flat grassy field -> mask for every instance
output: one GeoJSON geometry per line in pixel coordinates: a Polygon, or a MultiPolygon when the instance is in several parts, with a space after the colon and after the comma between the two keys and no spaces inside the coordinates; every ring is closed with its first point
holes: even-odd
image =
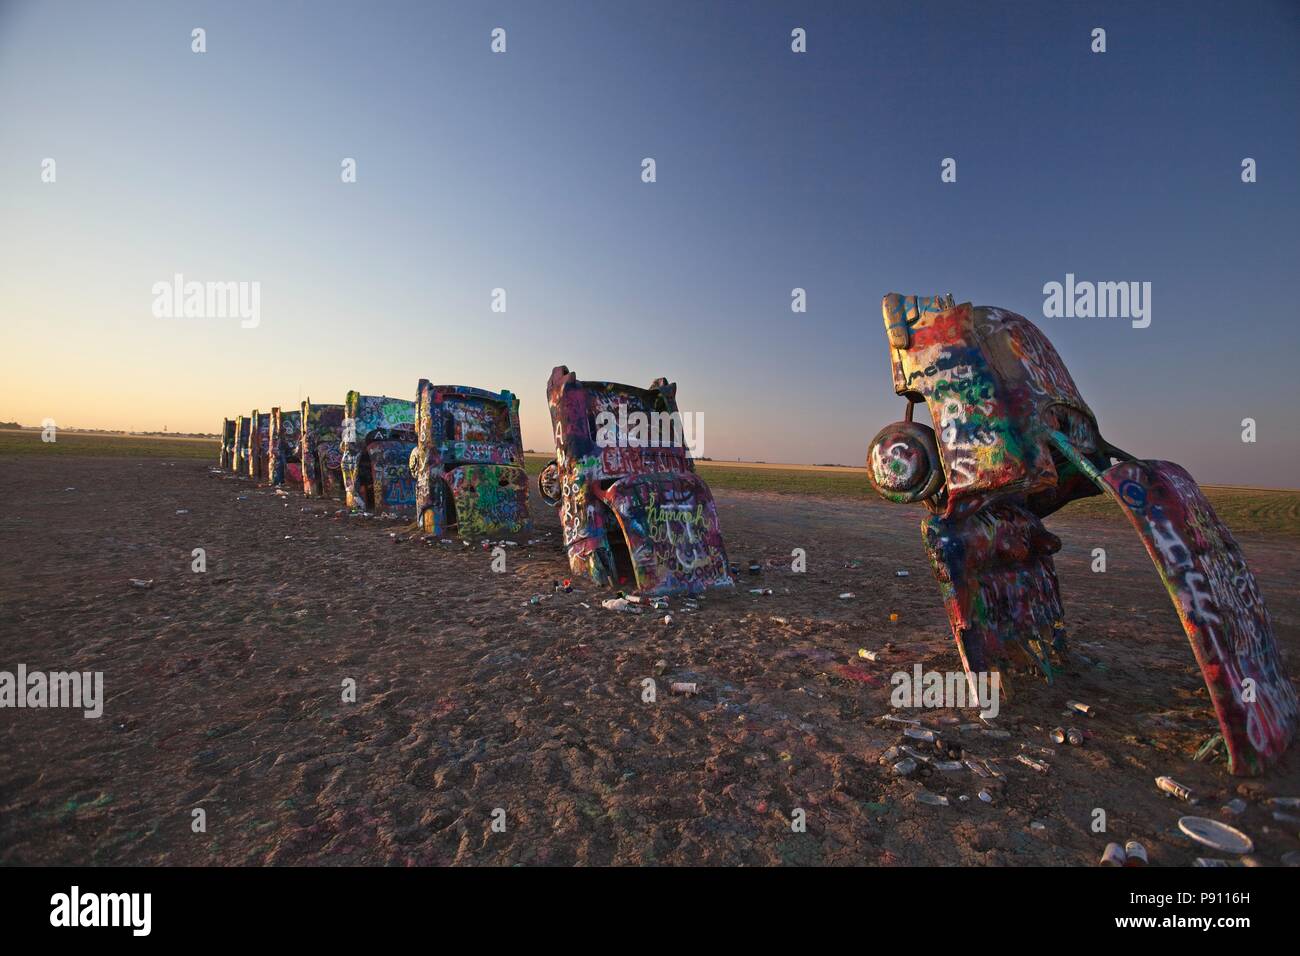
{"type": "Polygon", "coordinates": [[[173,459],[208,459],[215,466],[218,462],[218,442],[213,439],[167,438],[58,432],[54,442],[46,443],[41,440],[41,432],[36,430],[0,430],[0,456],[47,455],[92,457],[139,457],[173,459]]]}
{"type": "MultiPolygon", "coordinates": [[[[844,467],[738,463],[700,462],[696,468],[712,489],[879,501],[867,482],[865,469],[844,467]]],[[[0,430],[0,456],[46,455],[123,458],[128,457],[207,460],[215,466],[218,457],[216,440],[60,433],[54,443],[42,443],[39,431],[0,430]]],[[[1300,490],[1273,490],[1204,485],[1205,493],[1223,521],[1236,532],[1300,535],[1300,490]]],[[[1069,504],[1062,516],[1118,521],[1123,520],[1118,508],[1108,498],[1098,497],[1069,504]]],[[[550,459],[549,455],[530,453],[526,457],[527,472],[535,477],[550,459]]]]}

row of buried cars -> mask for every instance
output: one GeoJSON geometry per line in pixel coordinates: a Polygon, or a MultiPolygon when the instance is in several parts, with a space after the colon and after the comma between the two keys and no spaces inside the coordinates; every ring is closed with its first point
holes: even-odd
{"type": "MultiPolygon", "coordinates": [[[[340,500],[350,509],[412,519],[423,532],[441,537],[498,538],[530,532],[529,492],[519,420],[519,399],[511,392],[430,383],[421,378],[413,400],[349,392],[343,404],[319,404],[305,399],[297,410],[274,408],[223,420],[220,467],[269,485],[299,487],[306,496],[340,500]]],[[[554,368],[546,388],[557,453],[538,476],[538,490],[545,504],[558,509],[571,570],[607,587],[622,583],[646,594],[696,592],[733,583],[712,494],[697,473],[685,442],[650,446],[643,437],[618,432],[633,415],[677,416],[676,385],[659,378],[646,389],[609,382],[580,380],[565,366],[554,368]]]]}

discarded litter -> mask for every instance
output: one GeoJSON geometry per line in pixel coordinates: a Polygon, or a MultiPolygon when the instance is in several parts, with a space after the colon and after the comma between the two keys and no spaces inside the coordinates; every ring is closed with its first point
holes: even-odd
{"type": "Polygon", "coordinates": [[[1015,759],[1026,766],[1040,773],[1048,773],[1048,765],[1022,754],[1017,754],[1015,759]]]}
{"type": "Polygon", "coordinates": [[[691,682],[673,682],[670,686],[670,691],[677,694],[694,695],[698,693],[698,687],[697,683],[691,682]]]}
{"type": "Polygon", "coordinates": [[[1220,852],[1239,854],[1247,854],[1253,851],[1253,841],[1241,831],[1226,824],[1208,818],[1192,816],[1182,816],[1178,822],[1179,830],[1195,841],[1220,852]]]}
{"type": "Polygon", "coordinates": [[[751,588],[748,593],[760,595],[771,595],[773,592],[771,588],[751,588]]]}
{"type": "Polygon", "coordinates": [[[1242,798],[1234,798],[1221,808],[1223,812],[1231,816],[1240,816],[1247,808],[1247,804],[1242,798]]]}
{"type": "Polygon", "coordinates": [[[1095,717],[1095,708],[1090,705],[1076,701],[1070,700],[1066,702],[1067,709],[1091,717],[1095,717]]]}
{"type": "Polygon", "coordinates": [[[909,577],[910,573],[906,570],[899,570],[895,572],[895,576],[899,578],[904,578],[909,577]]]}
{"type": "Polygon", "coordinates": [[[889,618],[890,622],[896,622],[900,619],[898,613],[894,612],[895,613],[890,613],[889,618]]]}
{"type": "Polygon", "coordinates": [[[852,599],[856,596],[853,592],[844,592],[838,595],[839,599],[845,600],[852,599]]]}
{"type": "Polygon", "coordinates": [[[979,799],[985,803],[992,804],[993,800],[992,794],[987,789],[981,789],[978,794],[979,799]]]}
{"type": "Polygon", "coordinates": [[[879,654],[875,651],[864,649],[859,649],[858,656],[862,659],[874,662],[879,661],[879,654]]]}
{"type": "Polygon", "coordinates": [[[606,609],[624,613],[631,613],[638,614],[642,611],[623,597],[604,600],[601,606],[606,609]]]}
{"type": "Polygon", "coordinates": [[[189,513],[189,509],[177,509],[176,512],[177,515],[184,515],[189,513]]]}
{"type": "Polygon", "coordinates": [[[1187,802],[1195,803],[1191,790],[1178,782],[1166,775],[1155,778],[1155,783],[1160,790],[1171,796],[1187,802]]]}
{"type": "Polygon", "coordinates": [[[1069,728],[1066,733],[1066,741],[1072,746],[1081,746],[1084,741],[1084,734],[1076,728],[1069,728]]]}
{"type": "Polygon", "coordinates": [[[131,578],[129,580],[131,585],[137,588],[144,589],[150,589],[153,585],[153,579],[141,579],[131,578]]]}
{"type": "Polygon", "coordinates": [[[958,771],[962,769],[964,764],[959,760],[945,760],[943,761],[936,761],[933,765],[936,770],[947,772],[958,771]]]}
{"type": "Polygon", "coordinates": [[[906,757],[893,765],[893,770],[897,773],[903,776],[909,776],[916,772],[918,764],[914,758],[906,757]]]}
{"type": "Polygon", "coordinates": [[[662,620],[663,625],[669,625],[673,624],[673,617],[670,615],[665,615],[662,620]]]}
{"type": "Polygon", "coordinates": [[[1125,866],[1145,866],[1148,862],[1147,852],[1144,846],[1136,840],[1131,840],[1125,843],[1124,851],[1126,858],[1125,866]]]}
{"type": "Polygon", "coordinates": [[[928,805],[941,806],[949,806],[949,801],[946,796],[935,794],[927,790],[921,790],[916,797],[917,802],[928,805]]]}
{"type": "Polygon", "coordinates": [[[928,729],[913,727],[909,727],[904,730],[905,736],[915,739],[927,742],[934,742],[936,736],[934,732],[928,729]]]}
{"type": "Polygon", "coordinates": [[[1123,867],[1126,863],[1126,857],[1124,849],[1119,843],[1112,842],[1107,844],[1100,861],[1100,866],[1119,867],[1123,867]]]}
{"type": "Polygon", "coordinates": [[[1057,744],[1063,744],[1066,740],[1066,731],[1061,727],[1055,727],[1050,734],[1050,739],[1057,744]]]}

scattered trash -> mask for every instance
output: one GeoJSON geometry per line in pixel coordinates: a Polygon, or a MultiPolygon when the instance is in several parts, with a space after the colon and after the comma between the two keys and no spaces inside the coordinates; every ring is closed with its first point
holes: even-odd
{"type": "Polygon", "coordinates": [[[177,509],[176,512],[177,515],[184,515],[189,513],[189,509],[177,509]]]}
{"type": "Polygon", "coordinates": [[[1015,758],[1017,761],[1039,773],[1047,773],[1049,769],[1048,765],[1022,754],[1017,754],[1015,758]]]}
{"type": "Polygon", "coordinates": [[[141,589],[148,589],[152,587],[154,582],[153,579],[140,579],[133,578],[129,579],[131,586],[141,589]]]}
{"type": "Polygon", "coordinates": [[[993,796],[987,789],[981,789],[978,794],[979,799],[984,802],[989,804],[993,804],[993,796]]]}
{"type": "Polygon", "coordinates": [[[771,588],[752,588],[748,593],[760,595],[771,595],[773,592],[771,588]]]}
{"type": "Polygon", "coordinates": [[[941,806],[949,806],[949,801],[946,796],[935,794],[927,790],[922,790],[916,796],[916,801],[926,805],[941,806]]]}
{"type": "Polygon", "coordinates": [[[895,612],[889,614],[889,620],[892,622],[897,622],[899,619],[899,615],[895,612]]]}
{"type": "Polygon", "coordinates": [[[1090,705],[1076,701],[1070,700],[1066,702],[1067,709],[1091,717],[1095,717],[1095,708],[1090,705]]]}
{"type": "Polygon", "coordinates": [[[1124,849],[1117,842],[1112,842],[1107,844],[1100,861],[1100,866],[1118,867],[1122,867],[1126,865],[1126,855],[1124,849]]]}
{"type": "Polygon", "coordinates": [[[893,770],[900,775],[905,776],[909,776],[916,772],[918,764],[914,758],[906,757],[893,765],[893,770]]]}
{"type": "Polygon", "coordinates": [[[1212,763],[1227,759],[1227,746],[1222,734],[1214,734],[1198,749],[1193,758],[1196,762],[1203,762],[1212,763]]]}
{"type": "Polygon", "coordinates": [[[674,682],[669,686],[672,693],[688,695],[694,695],[698,693],[698,687],[697,683],[691,682],[674,682]]]}
{"type": "Polygon", "coordinates": [[[985,729],[980,732],[985,736],[994,739],[1008,739],[1011,735],[1009,731],[994,729],[985,729]]]}
{"type": "Polygon", "coordinates": [[[1273,797],[1264,801],[1270,806],[1284,809],[1295,810],[1300,810],[1300,797],[1273,797]]]}
{"type": "Polygon", "coordinates": [[[602,607],[606,609],[624,613],[632,613],[637,614],[642,613],[640,609],[631,603],[624,597],[618,597],[602,601],[602,607]]]}
{"type": "Polygon", "coordinates": [[[1148,862],[1147,852],[1144,846],[1136,840],[1131,840],[1125,843],[1124,851],[1126,858],[1125,866],[1146,866],[1148,862]]]}
{"type": "Polygon", "coordinates": [[[904,735],[911,738],[927,742],[934,742],[936,738],[935,732],[927,729],[915,727],[909,727],[904,730],[904,735]]]}
{"type": "Polygon", "coordinates": [[[1234,817],[1242,814],[1247,808],[1246,802],[1240,798],[1234,798],[1221,808],[1222,812],[1234,817]]]}
{"type": "Polygon", "coordinates": [[[895,576],[899,578],[905,578],[910,576],[910,573],[906,570],[899,570],[895,572],[895,576]]]}
{"type": "Polygon", "coordinates": [[[945,760],[943,761],[936,761],[933,765],[936,770],[947,772],[958,771],[962,769],[964,764],[959,760],[945,760]]]}
{"type": "Polygon", "coordinates": [[[838,595],[839,599],[846,600],[855,598],[855,594],[852,592],[843,592],[838,595]]]}
{"type": "Polygon", "coordinates": [[[1155,779],[1155,783],[1160,790],[1170,795],[1186,802],[1195,803],[1192,793],[1189,788],[1179,783],[1169,776],[1160,776],[1155,779]]]}
{"type": "Polygon", "coordinates": [[[751,575],[758,575],[761,571],[761,565],[756,561],[752,561],[749,565],[748,570],[751,575]]]}
{"type": "Polygon", "coordinates": [[[879,656],[878,652],[865,649],[859,649],[858,654],[859,658],[870,661],[875,662],[879,660],[879,656]]]}
{"type": "Polygon", "coordinates": [[[1043,831],[1047,829],[1046,824],[1040,821],[1032,821],[1030,824],[1030,829],[1037,831],[1043,831]]]}
{"type": "Polygon", "coordinates": [[[673,617],[670,615],[665,615],[661,622],[665,625],[673,625],[673,617]]]}
{"type": "Polygon", "coordinates": [[[1199,867],[1213,868],[1234,867],[1244,866],[1242,862],[1211,858],[1199,857],[1195,859],[1194,866],[1199,867]]]}
{"type": "Polygon", "coordinates": [[[1066,735],[1064,728],[1060,727],[1055,727],[1050,733],[1050,739],[1057,744],[1061,744],[1065,743],[1066,735]]]}
{"type": "Polygon", "coordinates": [[[1084,734],[1076,728],[1069,728],[1066,733],[1066,741],[1072,746],[1081,746],[1084,741],[1084,734]]]}
{"type": "Polygon", "coordinates": [[[1179,830],[1192,839],[1217,851],[1236,854],[1247,854],[1253,851],[1253,841],[1245,834],[1239,830],[1226,824],[1208,818],[1192,816],[1182,816],[1178,822],[1179,830]]]}

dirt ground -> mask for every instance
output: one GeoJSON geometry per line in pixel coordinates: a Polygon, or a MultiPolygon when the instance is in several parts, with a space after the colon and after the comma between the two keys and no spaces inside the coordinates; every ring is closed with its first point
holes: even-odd
{"type": "MultiPolygon", "coordinates": [[[[708,595],[694,612],[672,599],[672,622],[603,610],[589,581],[554,595],[551,583],[567,576],[556,515],[534,498],[535,532],[507,550],[507,571],[493,574],[487,549],[421,540],[396,521],[334,516],[335,504],[279,495],[193,461],[0,456],[0,481],[11,497],[0,519],[0,669],[103,671],[107,704],[100,720],[69,710],[0,709],[0,864],[635,864],[1096,865],[1107,841],[1141,840],[1155,865],[1185,865],[1212,853],[1180,835],[1175,823],[1184,812],[1224,819],[1219,806],[1241,794],[1249,806],[1234,823],[1255,839],[1254,860],[1269,866],[1300,846],[1297,823],[1275,821],[1263,796],[1300,794],[1300,763],[1294,754],[1266,779],[1244,782],[1190,756],[1216,726],[1187,641],[1137,537],[1121,523],[1053,517],[1048,526],[1066,541],[1057,561],[1074,659],[1055,687],[1020,678],[993,725],[1011,733],[1005,740],[955,726],[977,720],[973,711],[908,713],[1000,767],[1006,780],[982,780],[966,769],[905,780],[878,758],[900,740],[901,725],[885,722],[894,671],[959,669],[944,613],[921,549],[916,510],[883,504],[719,491],[720,520],[733,563],[766,565],[731,593],[708,595]],[[1162,795],[1153,782],[1170,773],[1202,797],[1196,809],[1162,795]],[[1073,724],[1092,734],[1082,747],[1052,745],[1048,731],[1073,724]],[[1062,716],[1067,698],[1094,705],[1094,718],[1062,716]],[[1090,571],[1092,547],[1107,549],[1107,573],[1090,571]],[[791,549],[807,550],[807,574],[791,573],[791,549]],[[948,807],[917,802],[921,789],[949,796],[948,807]],[[698,696],[671,694],[671,682],[697,682],[698,696]],[[1048,765],[1044,774],[1012,759],[1021,752],[1048,765]],[[192,549],[206,549],[206,573],[192,571],[192,549]],[[1105,810],[1107,833],[1093,833],[1094,809],[1105,810]],[[357,702],[344,703],[342,683],[356,680],[357,702]],[[206,811],[206,832],[193,832],[194,809],[206,811]],[[858,648],[883,651],[880,662],[859,659],[858,648]],[[645,679],[655,679],[656,701],[643,701],[645,679]]],[[[1300,557],[1290,537],[1241,537],[1267,600],[1291,675],[1300,674],[1300,557]]]]}

